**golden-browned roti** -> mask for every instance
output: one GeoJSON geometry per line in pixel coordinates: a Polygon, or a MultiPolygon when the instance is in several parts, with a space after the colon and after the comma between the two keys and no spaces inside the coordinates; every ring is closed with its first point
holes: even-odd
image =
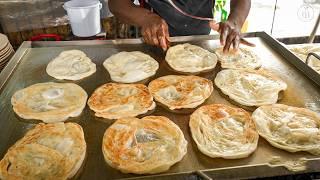
{"type": "Polygon", "coordinates": [[[167,75],[169,76],[164,76],[154,80],[150,82],[148,87],[150,91],[156,100],[167,107],[172,110],[176,109],[189,108],[194,108],[198,106],[204,102],[208,98],[209,98],[213,90],[213,85],[211,81],[207,79],[201,77],[195,76],[167,75]]]}
{"type": "Polygon", "coordinates": [[[177,71],[187,73],[196,73],[209,70],[214,69],[217,63],[217,57],[215,54],[208,51],[198,46],[193,45],[186,43],[184,44],[180,44],[169,48],[166,55],[165,59],[171,68],[177,71]]]}
{"type": "Polygon", "coordinates": [[[46,71],[49,75],[57,79],[76,80],[78,80],[89,76],[96,72],[96,65],[87,57],[85,53],[79,50],[67,50],[69,51],[64,51],[60,53],[58,57],[49,62],[47,66],[46,71]]]}
{"type": "Polygon", "coordinates": [[[256,150],[259,136],[256,130],[255,124],[251,118],[249,113],[242,109],[238,108],[234,108],[226,105],[218,104],[213,104],[211,105],[206,105],[199,108],[190,116],[189,124],[193,139],[196,143],[199,150],[206,155],[214,158],[216,157],[220,157],[228,159],[232,159],[243,158],[248,156],[256,150]]]}
{"type": "Polygon", "coordinates": [[[41,120],[47,123],[51,123],[55,122],[64,121],[71,117],[75,117],[80,115],[86,104],[87,97],[87,93],[79,86],[75,84],[71,83],[58,83],[49,82],[45,83],[40,83],[32,85],[28,87],[15,92],[11,99],[11,103],[16,114],[22,118],[27,119],[34,119],[41,120]]]}
{"type": "Polygon", "coordinates": [[[124,117],[134,117],[138,115],[143,114],[155,108],[155,104],[153,98],[148,89],[145,85],[141,84],[124,84],[112,83],[108,83],[103,85],[96,89],[89,99],[88,102],[89,107],[95,112],[95,116],[110,119],[116,119],[124,117]]]}
{"type": "Polygon", "coordinates": [[[86,151],[86,144],[81,126],[75,123],[60,123],[46,124],[41,123],[37,125],[31,130],[26,133],[24,137],[15,143],[7,152],[0,162],[0,179],[22,179],[35,180],[39,179],[58,180],[69,179],[73,177],[81,166],[85,157],[86,151]]]}
{"type": "Polygon", "coordinates": [[[262,70],[245,70],[227,69],[219,72],[216,77],[214,81],[217,87],[221,89],[221,91],[231,99],[242,105],[249,106],[258,106],[272,104],[276,103],[278,100],[278,96],[279,92],[284,90],[287,88],[287,84],[283,81],[269,72],[262,70]]]}
{"type": "Polygon", "coordinates": [[[274,104],[272,105],[262,106],[255,110],[252,115],[254,121],[255,121],[259,134],[264,138],[272,145],[278,148],[286,150],[290,152],[305,151],[309,152],[316,155],[320,155],[320,117],[317,113],[307,109],[294,107],[281,104],[274,104]]]}
{"type": "Polygon", "coordinates": [[[132,83],[141,81],[155,75],[156,71],[158,70],[159,66],[158,62],[148,55],[138,51],[135,51],[131,52],[121,52],[114,55],[113,55],[104,61],[103,65],[108,71],[110,75],[112,80],[116,82],[127,83],[132,83]]]}
{"type": "Polygon", "coordinates": [[[182,132],[177,125],[164,116],[148,116],[141,119],[133,118],[127,118],[119,119],[106,130],[103,139],[102,150],[106,161],[110,166],[119,170],[124,173],[147,174],[152,174],[166,171],[174,164],[180,161],[187,152],[187,143],[182,132]]]}
{"type": "Polygon", "coordinates": [[[220,48],[215,51],[221,64],[222,69],[223,68],[232,69],[257,69],[261,67],[261,63],[260,60],[253,50],[252,50],[248,48],[241,47],[236,51],[230,51],[226,53],[223,53],[223,48],[220,48]]]}

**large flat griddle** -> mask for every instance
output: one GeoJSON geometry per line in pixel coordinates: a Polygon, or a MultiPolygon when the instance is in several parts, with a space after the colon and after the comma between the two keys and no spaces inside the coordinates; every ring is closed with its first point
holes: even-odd
{"type": "MultiPolygon", "coordinates": [[[[262,138],[260,138],[257,150],[247,158],[236,160],[226,160],[218,158],[210,158],[202,154],[197,148],[191,137],[188,123],[190,114],[175,114],[167,111],[158,105],[153,115],[161,115],[169,118],[181,127],[188,142],[188,151],[183,160],[175,165],[168,171],[161,174],[144,176],[131,174],[124,174],[117,170],[112,168],[105,163],[102,152],[102,138],[105,131],[114,121],[95,117],[93,113],[87,106],[79,117],[72,118],[68,121],[79,123],[83,127],[87,144],[87,155],[84,166],[76,179],[110,179],[133,178],[166,179],[183,179],[194,178],[195,173],[205,178],[210,177],[216,179],[227,179],[250,178],[282,175],[320,171],[320,157],[305,153],[290,153],[273,147],[262,138]],[[307,170],[300,172],[293,172],[288,170],[280,164],[274,167],[268,165],[274,156],[280,156],[283,161],[294,161],[303,158],[307,159],[307,170]]],[[[87,91],[89,97],[98,86],[111,81],[110,77],[102,65],[103,61],[113,54],[123,51],[141,51],[150,55],[160,62],[160,68],[154,78],[170,74],[175,74],[164,61],[165,53],[160,49],[143,44],[138,38],[129,40],[99,41],[44,42],[24,42],[0,76],[0,158],[2,158],[9,147],[22,137],[25,132],[34,126],[39,121],[27,121],[20,118],[13,112],[10,100],[14,92],[33,84],[50,81],[57,82],[71,82],[57,80],[46,74],[46,64],[64,50],[77,49],[84,51],[97,65],[97,72],[89,77],[75,82],[87,91]]],[[[255,52],[262,58],[263,68],[268,69],[287,82],[288,87],[279,103],[300,107],[306,107],[320,113],[320,76],[302,62],[282,45],[264,32],[259,32],[247,40],[256,44],[255,52]]],[[[188,42],[202,47],[211,51],[218,46],[217,36],[190,36],[186,37],[172,37],[173,44],[188,42]]],[[[219,103],[235,106],[216,88],[206,104],[219,103]]],[[[212,80],[220,69],[219,65],[213,72],[199,75],[212,80]]]]}

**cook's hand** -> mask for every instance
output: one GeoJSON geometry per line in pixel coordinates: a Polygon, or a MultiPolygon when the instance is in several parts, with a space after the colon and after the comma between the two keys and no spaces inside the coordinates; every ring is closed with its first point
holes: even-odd
{"type": "Polygon", "coordinates": [[[146,21],[145,22],[142,26],[141,32],[143,37],[143,39],[146,43],[151,45],[160,46],[163,50],[167,50],[168,46],[169,48],[169,43],[168,41],[169,37],[168,26],[166,22],[159,16],[155,14],[150,14],[150,16],[146,17],[146,21]]]}
{"type": "Polygon", "coordinates": [[[238,50],[239,46],[240,43],[250,46],[255,46],[255,45],[241,38],[241,32],[240,34],[241,26],[240,28],[237,24],[227,20],[228,21],[218,23],[214,22],[213,21],[209,23],[210,27],[214,30],[219,32],[220,34],[220,43],[223,47],[224,45],[223,52],[227,52],[231,49],[230,48],[232,44],[234,50],[238,50]]]}

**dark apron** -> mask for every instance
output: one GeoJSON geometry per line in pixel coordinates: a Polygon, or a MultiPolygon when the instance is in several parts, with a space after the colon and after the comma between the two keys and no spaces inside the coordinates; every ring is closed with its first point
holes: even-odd
{"type": "MultiPolygon", "coordinates": [[[[147,0],[148,4],[152,7],[154,11],[166,21],[169,27],[170,36],[176,36],[199,35],[206,35],[210,33],[210,28],[207,21],[203,21],[194,19],[183,15],[176,10],[165,0],[147,0]]],[[[208,17],[212,18],[213,0],[173,0],[176,6],[177,6],[185,12],[195,16],[204,17],[208,17]]]]}

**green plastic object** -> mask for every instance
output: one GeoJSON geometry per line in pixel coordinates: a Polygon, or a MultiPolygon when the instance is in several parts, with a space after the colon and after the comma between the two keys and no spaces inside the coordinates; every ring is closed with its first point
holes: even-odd
{"type": "Polygon", "coordinates": [[[226,8],[226,5],[228,0],[216,0],[215,3],[215,5],[213,11],[214,17],[219,17],[221,18],[216,20],[219,22],[223,22],[227,20],[229,12],[228,14],[228,12],[226,8]]]}

